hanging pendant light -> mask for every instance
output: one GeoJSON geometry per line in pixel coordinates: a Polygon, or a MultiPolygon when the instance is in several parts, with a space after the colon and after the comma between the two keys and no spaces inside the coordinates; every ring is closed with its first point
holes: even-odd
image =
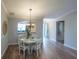
{"type": "Polygon", "coordinates": [[[31,30],[31,25],[32,27],[31,18],[31,13],[32,9],[30,7],[29,12],[30,10],[30,32],[31,30]]]}
{"type": "Polygon", "coordinates": [[[27,30],[27,40],[29,37],[30,39],[32,35],[31,30],[32,23],[31,22],[31,13],[32,9],[31,8],[29,9],[30,15],[29,14],[30,18],[29,16],[30,23],[29,21],[30,25],[29,23],[29,28],[27,30]]]}

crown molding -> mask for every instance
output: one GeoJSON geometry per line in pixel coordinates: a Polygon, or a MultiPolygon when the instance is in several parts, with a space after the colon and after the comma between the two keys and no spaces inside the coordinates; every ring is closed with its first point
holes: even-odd
{"type": "Polygon", "coordinates": [[[67,12],[60,16],[56,18],[56,20],[61,18],[74,12],[78,10],[77,9],[73,9],[73,10],[67,12]]]}

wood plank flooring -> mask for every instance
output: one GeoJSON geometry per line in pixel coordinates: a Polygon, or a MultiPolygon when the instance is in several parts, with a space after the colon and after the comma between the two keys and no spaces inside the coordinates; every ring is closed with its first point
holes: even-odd
{"type": "MultiPolygon", "coordinates": [[[[50,41],[50,40],[45,39],[44,38],[42,51],[37,58],[36,53],[30,54],[29,56],[26,52],[26,56],[25,59],[77,59],[77,55],[76,51],[73,50],[69,48],[63,46],[62,44],[50,41]]],[[[7,50],[3,57],[1,58],[4,59],[24,59],[22,56],[22,52],[21,55],[19,55],[18,48],[18,46],[16,45],[10,45],[7,50]]]]}

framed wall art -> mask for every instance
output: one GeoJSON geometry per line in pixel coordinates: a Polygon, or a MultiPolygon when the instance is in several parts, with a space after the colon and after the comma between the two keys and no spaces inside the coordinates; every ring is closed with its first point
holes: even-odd
{"type": "Polygon", "coordinates": [[[6,35],[7,31],[7,21],[4,21],[2,27],[3,27],[2,30],[4,35],[6,35]]]}

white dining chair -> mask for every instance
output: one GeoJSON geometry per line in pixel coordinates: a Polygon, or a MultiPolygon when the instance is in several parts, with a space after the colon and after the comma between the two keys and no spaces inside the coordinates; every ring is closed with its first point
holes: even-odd
{"type": "Polygon", "coordinates": [[[25,56],[25,52],[27,49],[28,53],[30,53],[30,49],[29,45],[27,45],[21,40],[23,39],[18,39],[18,43],[19,49],[19,55],[22,49],[23,53],[24,58],[25,56]]]}
{"type": "Polygon", "coordinates": [[[42,47],[41,49],[42,44],[41,46],[42,41],[39,39],[34,39],[36,40],[36,44],[32,45],[31,48],[31,54],[33,50],[35,50],[38,57],[39,52],[40,54],[41,52],[42,47]]]}
{"type": "Polygon", "coordinates": [[[41,53],[42,46],[42,42],[40,38],[37,42],[36,47],[37,57],[39,53],[41,53]]]}

